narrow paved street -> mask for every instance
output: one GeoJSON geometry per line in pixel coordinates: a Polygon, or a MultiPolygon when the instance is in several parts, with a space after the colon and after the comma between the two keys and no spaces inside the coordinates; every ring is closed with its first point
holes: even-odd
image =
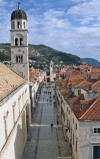
{"type": "Polygon", "coordinates": [[[62,128],[61,125],[58,125],[57,127],[57,110],[53,103],[54,101],[53,97],[54,93],[54,84],[49,85],[51,86],[44,85],[42,89],[41,88],[41,93],[39,97],[38,104],[36,107],[35,112],[34,111],[32,122],[30,131],[28,135],[28,139],[26,143],[22,159],[57,159],[57,157],[65,157],[68,155],[69,151],[67,147],[67,143],[64,140],[62,132],[62,128]],[[54,126],[51,129],[51,124],[52,122],[54,126]],[[49,100],[51,99],[52,101],[49,100]],[[51,95],[50,93],[51,91],[51,95]]]}

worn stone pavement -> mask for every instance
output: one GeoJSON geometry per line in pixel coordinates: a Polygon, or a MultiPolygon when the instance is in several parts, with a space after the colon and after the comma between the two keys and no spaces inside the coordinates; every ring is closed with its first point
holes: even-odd
{"type": "Polygon", "coordinates": [[[52,88],[54,84],[52,84],[49,89],[48,87],[47,89],[47,85],[42,88],[41,93],[39,97],[38,105],[36,107],[35,111],[33,115],[32,122],[29,134],[28,133],[28,138],[26,143],[22,159],[57,159],[57,157],[64,157],[69,156],[69,149],[67,143],[68,142],[65,142],[62,131],[62,126],[60,125],[57,126],[57,110],[56,105],[55,107],[53,103],[54,101],[53,97],[54,93],[55,93],[53,88],[52,88]],[[50,94],[46,93],[43,92],[45,91],[50,92],[50,91],[52,92],[51,95],[52,102],[49,101],[50,97],[50,94]],[[51,123],[55,124],[54,125],[53,128],[50,127],[51,123]]]}

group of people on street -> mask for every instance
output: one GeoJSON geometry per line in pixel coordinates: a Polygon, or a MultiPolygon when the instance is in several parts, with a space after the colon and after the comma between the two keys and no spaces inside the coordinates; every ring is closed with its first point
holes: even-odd
{"type": "MultiPolygon", "coordinates": [[[[57,127],[59,125],[59,121],[57,119],[57,127]]],[[[54,125],[52,124],[54,123],[51,123],[51,127],[52,129],[54,125]]]]}

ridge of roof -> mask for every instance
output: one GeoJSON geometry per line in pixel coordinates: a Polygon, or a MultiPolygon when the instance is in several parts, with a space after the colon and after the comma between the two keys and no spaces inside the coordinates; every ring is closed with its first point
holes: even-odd
{"type": "Polygon", "coordinates": [[[95,98],[95,100],[92,104],[86,111],[79,119],[81,120],[90,110],[99,99],[99,97],[95,98]]]}
{"type": "Polygon", "coordinates": [[[77,85],[74,87],[79,87],[79,85],[85,83],[86,80],[84,80],[77,85]]]}

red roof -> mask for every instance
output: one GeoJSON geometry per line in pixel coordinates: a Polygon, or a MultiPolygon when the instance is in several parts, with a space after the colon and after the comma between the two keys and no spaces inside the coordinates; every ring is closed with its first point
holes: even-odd
{"type": "Polygon", "coordinates": [[[99,97],[96,99],[95,100],[93,103],[86,111],[80,118],[80,120],[100,120],[100,97],[99,97]]]}
{"type": "MultiPolygon", "coordinates": [[[[96,107],[98,107],[97,104],[96,100],[98,99],[96,98],[90,101],[86,101],[84,98],[83,93],[81,96],[80,94],[80,98],[79,96],[75,102],[74,102],[72,106],[71,106],[74,113],[76,117],[80,120],[94,120],[94,115],[93,117],[94,111],[95,110],[96,110],[96,107]],[[86,108],[82,109],[81,110],[81,106],[82,104],[86,104],[88,106],[86,108]],[[94,105],[93,109],[90,108],[94,105]],[[88,113],[86,116],[87,111],[88,113]],[[96,105],[95,103],[96,101],[96,105]]],[[[97,113],[98,115],[98,111],[99,110],[99,115],[100,113],[100,106],[98,110],[96,111],[95,111],[95,117],[96,117],[98,118],[95,119],[100,120],[100,115],[98,116],[97,113]]],[[[99,103],[100,105],[100,100],[99,103]]]]}
{"type": "Polygon", "coordinates": [[[82,88],[82,89],[87,91],[87,89],[89,89],[90,84],[92,86],[95,82],[96,84],[96,80],[84,80],[84,81],[77,85],[76,87],[82,88]]]}
{"type": "Polygon", "coordinates": [[[100,92],[100,81],[98,81],[92,86],[92,90],[95,92],[100,92]]]}

